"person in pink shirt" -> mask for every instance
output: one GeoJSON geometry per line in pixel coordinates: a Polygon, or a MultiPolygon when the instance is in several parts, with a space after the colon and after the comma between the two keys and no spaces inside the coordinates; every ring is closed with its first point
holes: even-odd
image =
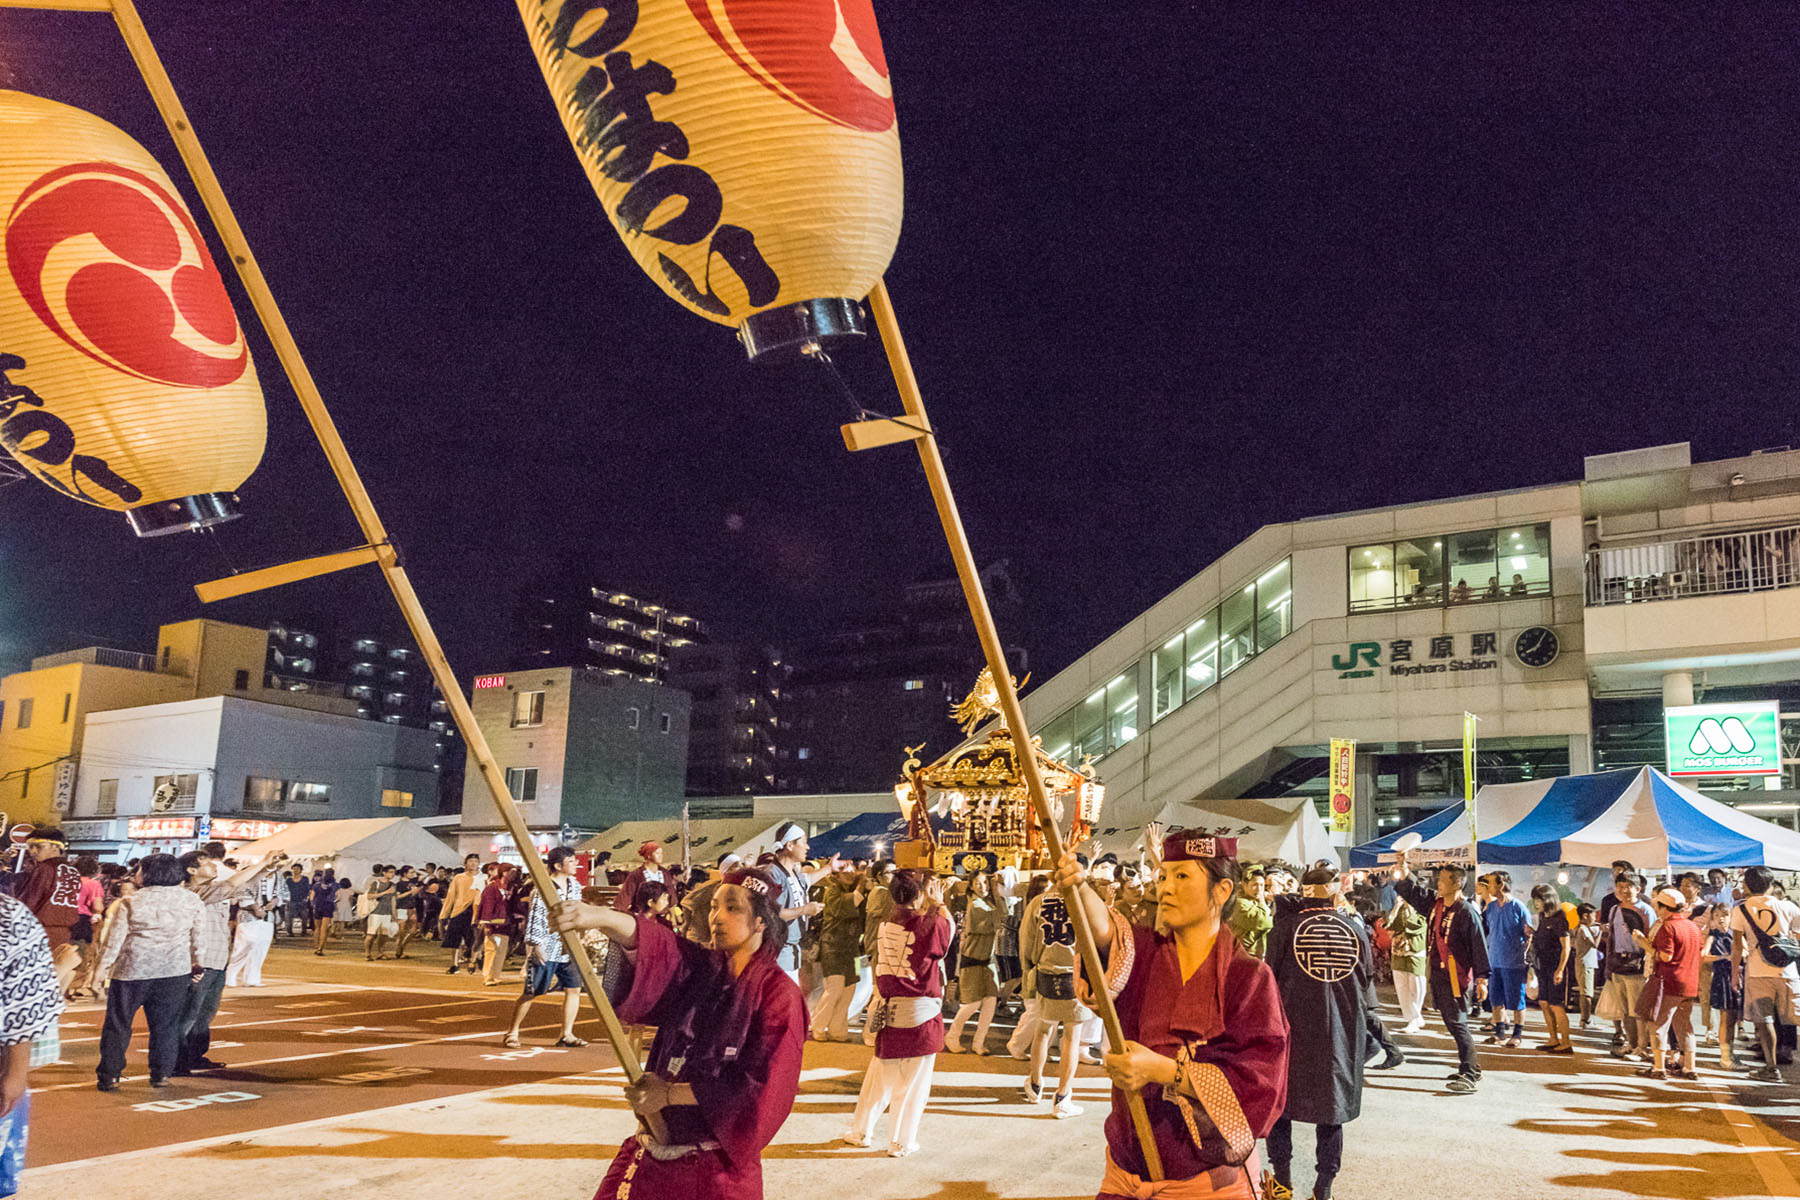
{"type": "Polygon", "coordinates": [[[902,1157],[918,1150],[917,1131],[929,1095],[935,1057],[945,1044],[940,963],[952,942],[953,925],[945,910],[942,879],[909,870],[900,872],[889,887],[895,908],[879,927],[874,965],[875,987],[880,999],[874,1057],[869,1063],[851,1127],[839,1140],[851,1145],[869,1147],[876,1122],[892,1100],[895,1112],[889,1156],[902,1157]]]}
{"type": "Polygon", "coordinates": [[[93,855],[83,855],[74,862],[81,879],[76,904],[78,914],[70,932],[71,940],[82,956],[64,997],[71,999],[84,994],[93,994],[92,980],[98,956],[94,949],[95,931],[104,911],[105,889],[99,877],[99,862],[93,855]]]}

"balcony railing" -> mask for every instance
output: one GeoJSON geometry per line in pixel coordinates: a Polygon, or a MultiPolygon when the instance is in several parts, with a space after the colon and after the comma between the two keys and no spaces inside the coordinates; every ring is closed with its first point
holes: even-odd
{"type": "Polygon", "coordinates": [[[1705,536],[1651,544],[1589,551],[1586,556],[1586,603],[1593,606],[1753,592],[1800,586],[1800,563],[1795,560],[1800,547],[1800,525],[1743,533],[1705,536]]]}
{"type": "Polygon", "coordinates": [[[33,659],[33,669],[42,669],[75,663],[109,666],[122,669],[152,672],[156,670],[154,655],[126,651],[104,647],[87,647],[79,649],[41,657],[33,659]]]}

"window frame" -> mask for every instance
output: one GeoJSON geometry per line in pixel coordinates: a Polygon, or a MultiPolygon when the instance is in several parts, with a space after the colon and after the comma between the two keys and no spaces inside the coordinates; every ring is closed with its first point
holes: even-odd
{"type": "Polygon", "coordinates": [[[509,767],[505,769],[505,779],[509,793],[517,803],[527,803],[535,801],[537,797],[538,767],[509,767]],[[528,789],[529,795],[525,794],[528,789]]]}
{"type": "MultiPolygon", "coordinates": [[[[514,693],[510,717],[510,728],[534,728],[542,726],[544,722],[544,702],[545,692],[541,689],[531,691],[521,690],[514,693]],[[526,709],[525,717],[521,720],[521,706],[526,709]]],[[[389,693],[401,698],[392,703],[400,703],[404,701],[404,693],[389,693]]]]}
{"type": "Polygon", "coordinates": [[[1474,528],[1441,533],[1417,534],[1382,542],[1346,546],[1345,606],[1349,615],[1450,607],[1544,598],[1554,596],[1554,535],[1551,521],[1530,521],[1503,526],[1474,528]],[[1434,597],[1430,591],[1421,600],[1398,594],[1399,545],[1404,542],[1422,545],[1429,540],[1437,556],[1437,580],[1434,597]],[[1357,553],[1381,548],[1386,549],[1395,583],[1393,595],[1385,602],[1357,601],[1353,584],[1357,553]],[[1525,590],[1513,595],[1509,577],[1516,569],[1500,567],[1502,560],[1511,558],[1502,547],[1503,535],[1528,531],[1533,535],[1532,556],[1542,547],[1542,581],[1520,580],[1525,590]],[[1453,546],[1459,539],[1476,539],[1485,537],[1493,544],[1493,559],[1488,569],[1494,584],[1478,578],[1471,584],[1466,577],[1471,565],[1466,563],[1453,571],[1451,562],[1453,546]],[[1458,579],[1469,588],[1467,597],[1457,598],[1458,579]]]}

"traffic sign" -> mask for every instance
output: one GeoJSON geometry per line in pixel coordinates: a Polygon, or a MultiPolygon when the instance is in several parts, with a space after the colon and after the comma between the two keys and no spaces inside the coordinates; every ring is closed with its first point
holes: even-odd
{"type": "Polygon", "coordinates": [[[11,827],[9,834],[11,844],[16,846],[23,845],[28,842],[35,829],[31,823],[20,823],[11,827]]]}

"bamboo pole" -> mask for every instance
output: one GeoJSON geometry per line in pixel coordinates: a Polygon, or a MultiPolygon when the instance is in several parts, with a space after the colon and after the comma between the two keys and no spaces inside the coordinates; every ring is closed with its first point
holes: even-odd
{"type": "MultiPolygon", "coordinates": [[[[1002,714],[1013,736],[1017,759],[1053,862],[1063,856],[1062,834],[1052,813],[1021,706],[935,437],[921,436],[915,441],[987,664],[997,686],[1002,714]]],[[[930,428],[922,396],[905,347],[884,280],[870,293],[871,306],[906,413],[926,428],[930,428]]],[[[1102,982],[1105,977],[1084,906],[1072,889],[1061,890],[1074,926],[1077,948],[1088,975],[1111,1049],[1121,1053],[1126,1041],[1116,1009],[1102,982]]],[[[1125,1093],[1151,1180],[1162,1179],[1162,1167],[1142,1095],[1135,1090],[1125,1093]]]]}
{"type": "MultiPolygon", "coordinates": [[[[228,202],[132,1],[113,0],[112,11],[128,48],[149,89],[320,444],[370,547],[385,546],[390,541],[367,491],[228,202]]],[[[554,884],[532,841],[529,829],[511,794],[406,572],[395,554],[381,554],[376,561],[488,788],[502,820],[513,837],[533,881],[548,906],[555,893],[554,884]]],[[[629,1083],[638,1081],[643,1068],[609,1001],[578,933],[561,934],[629,1083]]]]}

